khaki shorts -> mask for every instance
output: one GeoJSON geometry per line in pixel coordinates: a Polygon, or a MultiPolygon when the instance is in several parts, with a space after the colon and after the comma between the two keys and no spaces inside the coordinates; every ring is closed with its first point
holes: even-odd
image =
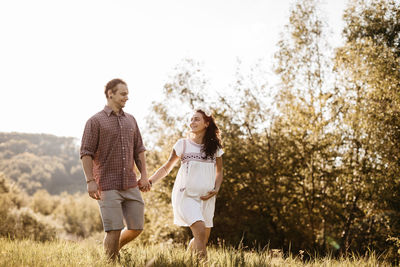
{"type": "Polygon", "coordinates": [[[142,198],[140,190],[136,187],[125,190],[113,190],[101,191],[101,200],[98,200],[104,229],[105,233],[112,230],[122,230],[125,226],[124,221],[128,230],[142,230],[144,223],[144,202],[142,198]]]}

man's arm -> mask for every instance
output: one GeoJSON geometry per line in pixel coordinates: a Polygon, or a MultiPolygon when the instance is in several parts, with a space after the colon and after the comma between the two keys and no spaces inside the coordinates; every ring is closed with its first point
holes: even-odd
{"type": "Polygon", "coordinates": [[[145,151],[144,151],[142,152],[141,152],[135,156],[135,163],[138,169],[141,174],[141,177],[139,181],[138,182],[139,188],[145,192],[149,191],[151,186],[148,180],[148,177],[146,164],[145,151]]]}
{"type": "Polygon", "coordinates": [[[86,179],[87,186],[87,190],[89,194],[89,196],[95,199],[99,200],[100,198],[100,193],[98,189],[98,186],[93,176],[93,160],[91,156],[87,155],[81,158],[83,169],[86,179]]]}

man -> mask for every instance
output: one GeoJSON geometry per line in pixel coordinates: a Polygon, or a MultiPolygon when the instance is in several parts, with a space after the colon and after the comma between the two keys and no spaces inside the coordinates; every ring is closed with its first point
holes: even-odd
{"type": "Polygon", "coordinates": [[[106,84],[105,92],[107,104],[104,109],[93,116],[87,121],[84,131],[80,151],[80,155],[86,179],[89,196],[97,200],[99,205],[105,233],[104,248],[107,255],[114,260],[122,246],[136,238],[143,231],[144,217],[144,203],[142,199],[140,190],[145,192],[150,190],[151,185],[148,180],[145,159],[145,150],[140,132],[134,117],[123,111],[129,92],[126,83],[120,79],[113,79],[106,84]],[[140,180],[137,181],[134,169],[135,164],[140,173],[140,180]],[[124,230],[124,220],[126,225],[124,230]]]}

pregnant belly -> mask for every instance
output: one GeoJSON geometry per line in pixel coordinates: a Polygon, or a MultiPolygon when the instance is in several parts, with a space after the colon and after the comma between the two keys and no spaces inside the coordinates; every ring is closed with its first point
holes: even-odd
{"type": "Polygon", "coordinates": [[[192,197],[198,197],[206,195],[210,191],[214,188],[215,184],[215,171],[214,167],[206,166],[210,168],[205,168],[199,164],[194,164],[189,167],[188,173],[186,179],[186,186],[185,186],[187,194],[192,197]]]}

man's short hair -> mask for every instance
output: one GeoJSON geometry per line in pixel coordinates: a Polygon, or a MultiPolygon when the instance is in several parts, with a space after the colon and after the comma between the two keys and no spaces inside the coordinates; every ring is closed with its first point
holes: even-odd
{"type": "Polygon", "coordinates": [[[127,86],[126,82],[121,79],[115,78],[117,79],[113,79],[108,82],[105,87],[105,94],[107,99],[108,97],[108,91],[111,90],[112,90],[113,95],[117,90],[116,86],[119,84],[125,84],[123,85],[127,86]]]}

